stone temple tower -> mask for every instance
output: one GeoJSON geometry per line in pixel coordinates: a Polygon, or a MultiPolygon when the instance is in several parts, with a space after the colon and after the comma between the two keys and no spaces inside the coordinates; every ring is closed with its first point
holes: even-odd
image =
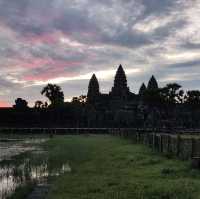
{"type": "Polygon", "coordinates": [[[96,102],[97,102],[100,95],[99,87],[99,83],[97,79],[95,74],[93,74],[89,82],[87,97],[87,102],[92,104],[96,102]]]}
{"type": "Polygon", "coordinates": [[[110,94],[112,97],[116,97],[120,99],[126,100],[128,96],[129,92],[129,88],[127,86],[127,82],[126,75],[122,66],[121,64],[118,68],[118,69],[115,76],[114,83],[114,87],[113,85],[112,90],[110,94]]]}
{"type": "Polygon", "coordinates": [[[148,84],[147,89],[150,90],[154,90],[158,89],[158,84],[156,79],[152,74],[152,76],[149,81],[148,84]]]}

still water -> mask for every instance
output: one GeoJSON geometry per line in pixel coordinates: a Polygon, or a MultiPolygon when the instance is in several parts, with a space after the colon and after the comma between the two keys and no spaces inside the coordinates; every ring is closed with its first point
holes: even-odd
{"type": "Polygon", "coordinates": [[[39,144],[46,141],[46,139],[26,139],[22,140],[0,140],[0,199],[5,199],[13,193],[17,187],[27,184],[31,183],[36,185],[42,181],[47,181],[47,177],[58,176],[65,172],[70,172],[71,170],[69,164],[65,163],[61,165],[57,165],[56,168],[52,168],[48,160],[47,156],[45,156],[46,151],[39,147],[39,144]]]}

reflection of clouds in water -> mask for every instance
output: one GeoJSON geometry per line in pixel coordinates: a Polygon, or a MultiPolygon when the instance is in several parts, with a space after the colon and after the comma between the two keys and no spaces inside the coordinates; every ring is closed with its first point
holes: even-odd
{"type": "Polygon", "coordinates": [[[7,160],[14,156],[18,155],[25,152],[34,150],[36,148],[32,147],[26,147],[26,148],[18,146],[19,145],[13,145],[13,146],[9,148],[7,146],[5,147],[1,147],[0,145],[0,161],[3,160],[7,159],[5,160],[7,160]]]}
{"type": "Polygon", "coordinates": [[[37,161],[34,159],[25,158],[21,163],[17,165],[17,163],[13,160],[10,158],[28,151],[33,151],[33,156],[36,155],[43,155],[44,151],[42,149],[30,146],[27,147],[23,144],[27,143],[30,144],[38,142],[39,141],[33,140],[26,140],[25,142],[11,143],[0,143],[0,152],[1,150],[0,157],[2,158],[9,159],[9,164],[0,166],[0,197],[1,199],[5,199],[15,191],[15,190],[18,186],[26,184],[28,182],[34,182],[39,183],[43,182],[50,176],[58,176],[66,172],[71,172],[71,168],[70,168],[69,164],[64,164],[60,166],[60,168],[50,168],[48,164],[48,160],[47,158],[43,158],[37,161]]]}
{"type": "MultiPolygon", "coordinates": [[[[67,172],[71,172],[71,168],[70,168],[69,164],[63,164],[61,168],[57,169],[56,168],[51,171],[49,171],[48,164],[46,163],[47,159],[44,163],[38,166],[31,165],[27,166],[28,165],[24,164],[19,165],[16,169],[14,166],[2,168],[0,168],[0,198],[3,199],[7,197],[15,191],[15,190],[18,186],[26,184],[28,182],[34,182],[38,183],[43,182],[50,176],[52,177],[55,176],[59,176],[59,175],[67,172]]],[[[31,162],[26,161],[27,164],[31,164],[31,162]]]]}
{"type": "Polygon", "coordinates": [[[15,188],[16,190],[17,184],[15,181],[14,177],[11,175],[7,176],[8,172],[7,174],[6,170],[4,170],[0,169],[1,174],[0,179],[0,198],[3,199],[9,196],[11,194],[8,194],[14,192],[15,188]],[[6,175],[4,176],[2,176],[2,172],[6,172],[6,175]]]}
{"type": "Polygon", "coordinates": [[[42,143],[48,140],[46,139],[30,139],[32,140],[27,140],[14,142],[10,141],[6,142],[0,142],[0,161],[7,159],[5,160],[7,160],[14,156],[18,155],[25,152],[32,151],[37,150],[35,151],[39,151],[41,150],[33,146],[29,146],[29,144],[37,144],[42,143]]]}

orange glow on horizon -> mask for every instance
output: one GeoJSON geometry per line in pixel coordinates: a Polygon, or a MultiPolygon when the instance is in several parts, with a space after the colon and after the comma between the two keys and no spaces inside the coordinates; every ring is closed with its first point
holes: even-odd
{"type": "Polygon", "coordinates": [[[5,101],[0,101],[0,108],[11,107],[9,103],[5,101]]]}

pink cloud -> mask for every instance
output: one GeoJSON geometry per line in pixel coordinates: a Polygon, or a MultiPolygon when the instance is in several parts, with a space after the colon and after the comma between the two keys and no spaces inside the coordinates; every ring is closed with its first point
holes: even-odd
{"type": "Polygon", "coordinates": [[[46,34],[44,34],[39,36],[33,35],[26,38],[27,41],[31,43],[46,43],[50,44],[55,43],[58,41],[59,37],[59,35],[50,33],[46,34]]]}
{"type": "MultiPolygon", "coordinates": [[[[35,34],[29,35],[27,36],[22,38],[23,41],[29,43],[33,44],[40,43],[53,44],[58,42],[60,38],[64,36],[62,32],[58,31],[51,31],[48,33],[43,33],[40,35],[33,35],[35,34]]],[[[66,34],[65,35],[66,37],[66,34]]]]}
{"type": "MultiPolygon", "coordinates": [[[[47,65],[52,66],[46,71],[42,72],[39,74],[34,74],[26,75],[23,79],[26,81],[45,81],[49,79],[56,78],[62,76],[68,77],[72,77],[78,75],[76,74],[78,73],[73,71],[69,69],[73,67],[78,67],[81,63],[82,62],[68,61],[60,61],[48,60],[44,60],[39,63],[43,63],[43,66],[38,67],[38,69],[44,67],[44,65],[47,65]],[[68,68],[69,70],[66,69],[68,68]]],[[[35,65],[33,64],[37,63],[37,61],[34,63],[29,64],[27,63],[26,63],[28,67],[33,66],[35,65]]]]}
{"type": "Polygon", "coordinates": [[[21,62],[19,61],[18,65],[24,68],[29,68],[31,69],[40,68],[45,65],[48,64],[52,63],[51,62],[51,60],[47,59],[43,59],[39,58],[35,59],[33,58],[30,60],[28,61],[30,62],[26,62],[26,60],[24,60],[21,62]]]}

